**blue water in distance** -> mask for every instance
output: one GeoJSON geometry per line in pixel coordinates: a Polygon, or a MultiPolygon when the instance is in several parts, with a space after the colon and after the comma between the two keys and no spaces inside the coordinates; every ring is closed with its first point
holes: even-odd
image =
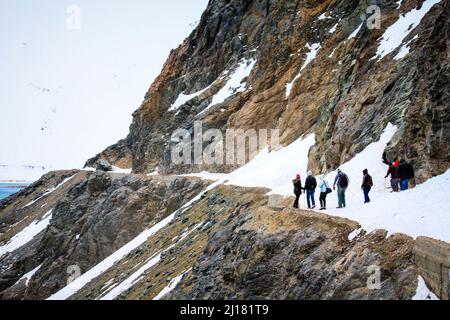
{"type": "Polygon", "coordinates": [[[10,183],[0,183],[0,200],[1,200],[21,190],[27,186],[29,185],[25,183],[16,183],[12,182],[10,183]]]}

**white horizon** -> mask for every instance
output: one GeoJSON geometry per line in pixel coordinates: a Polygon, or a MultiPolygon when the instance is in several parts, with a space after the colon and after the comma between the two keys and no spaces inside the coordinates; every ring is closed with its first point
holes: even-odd
{"type": "Polygon", "coordinates": [[[184,2],[172,0],[163,2],[137,0],[129,2],[98,0],[94,2],[86,0],[72,1],[43,0],[38,3],[20,0],[0,3],[0,71],[0,105],[1,109],[0,126],[1,141],[0,166],[0,180],[35,180],[42,172],[32,174],[17,167],[30,166],[45,167],[44,173],[52,170],[81,168],[86,160],[127,135],[132,119],[131,115],[140,105],[150,85],[159,73],[171,49],[178,47],[194,28],[207,4],[207,0],[184,2]],[[67,10],[74,4],[80,9],[80,29],[72,30],[68,27],[73,11],[67,10]]]}

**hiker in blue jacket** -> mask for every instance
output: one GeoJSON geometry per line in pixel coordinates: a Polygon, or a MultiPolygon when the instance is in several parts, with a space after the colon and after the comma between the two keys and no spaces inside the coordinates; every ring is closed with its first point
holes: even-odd
{"type": "Polygon", "coordinates": [[[326,180],[324,175],[322,175],[319,180],[320,195],[319,199],[320,203],[320,210],[326,210],[326,200],[327,194],[331,192],[331,190],[327,181],[326,180]]]}

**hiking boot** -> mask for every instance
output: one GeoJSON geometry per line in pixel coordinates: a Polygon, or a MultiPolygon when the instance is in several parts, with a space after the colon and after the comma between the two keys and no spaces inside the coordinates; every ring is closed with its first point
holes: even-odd
{"type": "Polygon", "coordinates": [[[338,209],[344,208],[341,206],[337,206],[339,207],[335,207],[338,209]]]}

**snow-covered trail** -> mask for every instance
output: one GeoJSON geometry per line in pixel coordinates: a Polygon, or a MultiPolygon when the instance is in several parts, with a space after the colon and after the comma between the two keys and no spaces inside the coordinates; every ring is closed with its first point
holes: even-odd
{"type": "MultiPolygon", "coordinates": [[[[388,168],[381,160],[384,148],[398,129],[394,126],[388,125],[379,141],[371,144],[351,160],[339,168],[349,176],[350,184],[346,194],[347,207],[343,209],[337,209],[337,195],[335,191],[327,197],[327,213],[351,219],[359,222],[366,231],[371,231],[382,228],[391,233],[401,232],[413,237],[422,236],[428,236],[440,240],[450,242],[450,219],[447,218],[450,211],[450,198],[443,188],[450,183],[450,170],[440,176],[431,179],[413,189],[401,192],[391,193],[389,178],[384,178],[388,168]],[[365,204],[361,187],[363,175],[362,171],[367,168],[373,179],[374,185],[370,193],[371,203],[365,204]]],[[[326,178],[330,185],[334,182],[336,171],[328,174],[326,178]]]]}
{"type": "MultiPolygon", "coordinates": [[[[450,198],[443,188],[450,184],[450,169],[442,175],[431,179],[413,189],[396,193],[391,193],[388,179],[384,178],[388,168],[382,161],[382,155],[387,143],[391,140],[398,128],[389,123],[379,140],[369,145],[351,160],[340,167],[343,172],[347,174],[350,180],[350,184],[346,194],[346,209],[336,209],[337,203],[336,191],[327,196],[327,209],[324,213],[351,219],[360,223],[363,229],[369,232],[378,229],[385,229],[390,233],[404,233],[413,237],[422,236],[427,236],[450,243],[450,220],[447,215],[450,210],[450,198]],[[374,186],[370,194],[372,202],[365,205],[361,188],[362,178],[362,171],[367,168],[373,178],[374,186]]],[[[227,184],[249,187],[265,187],[271,189],[271,194],[279,194],[285,196],[292,196],[292,180],[297,172],[301,174],[303,183],[306,176],[309,150],[315,143],[314,134],[301,138],[290,145],[274,152],[263,151],[249,163],[229,174],[214,174],[205,172],[191,175],[208,179],[216,179],[227,180],[227,184]]],[[[334,181],[336,171],[327,174],[326,179],[331,186],[334,181]]],[[[301,207],[306,208],[306,199],[304,193],[301,198],[301,207]]],[[[319,190],[315,189],[316,206],[319,206],[319,190]]]]}

